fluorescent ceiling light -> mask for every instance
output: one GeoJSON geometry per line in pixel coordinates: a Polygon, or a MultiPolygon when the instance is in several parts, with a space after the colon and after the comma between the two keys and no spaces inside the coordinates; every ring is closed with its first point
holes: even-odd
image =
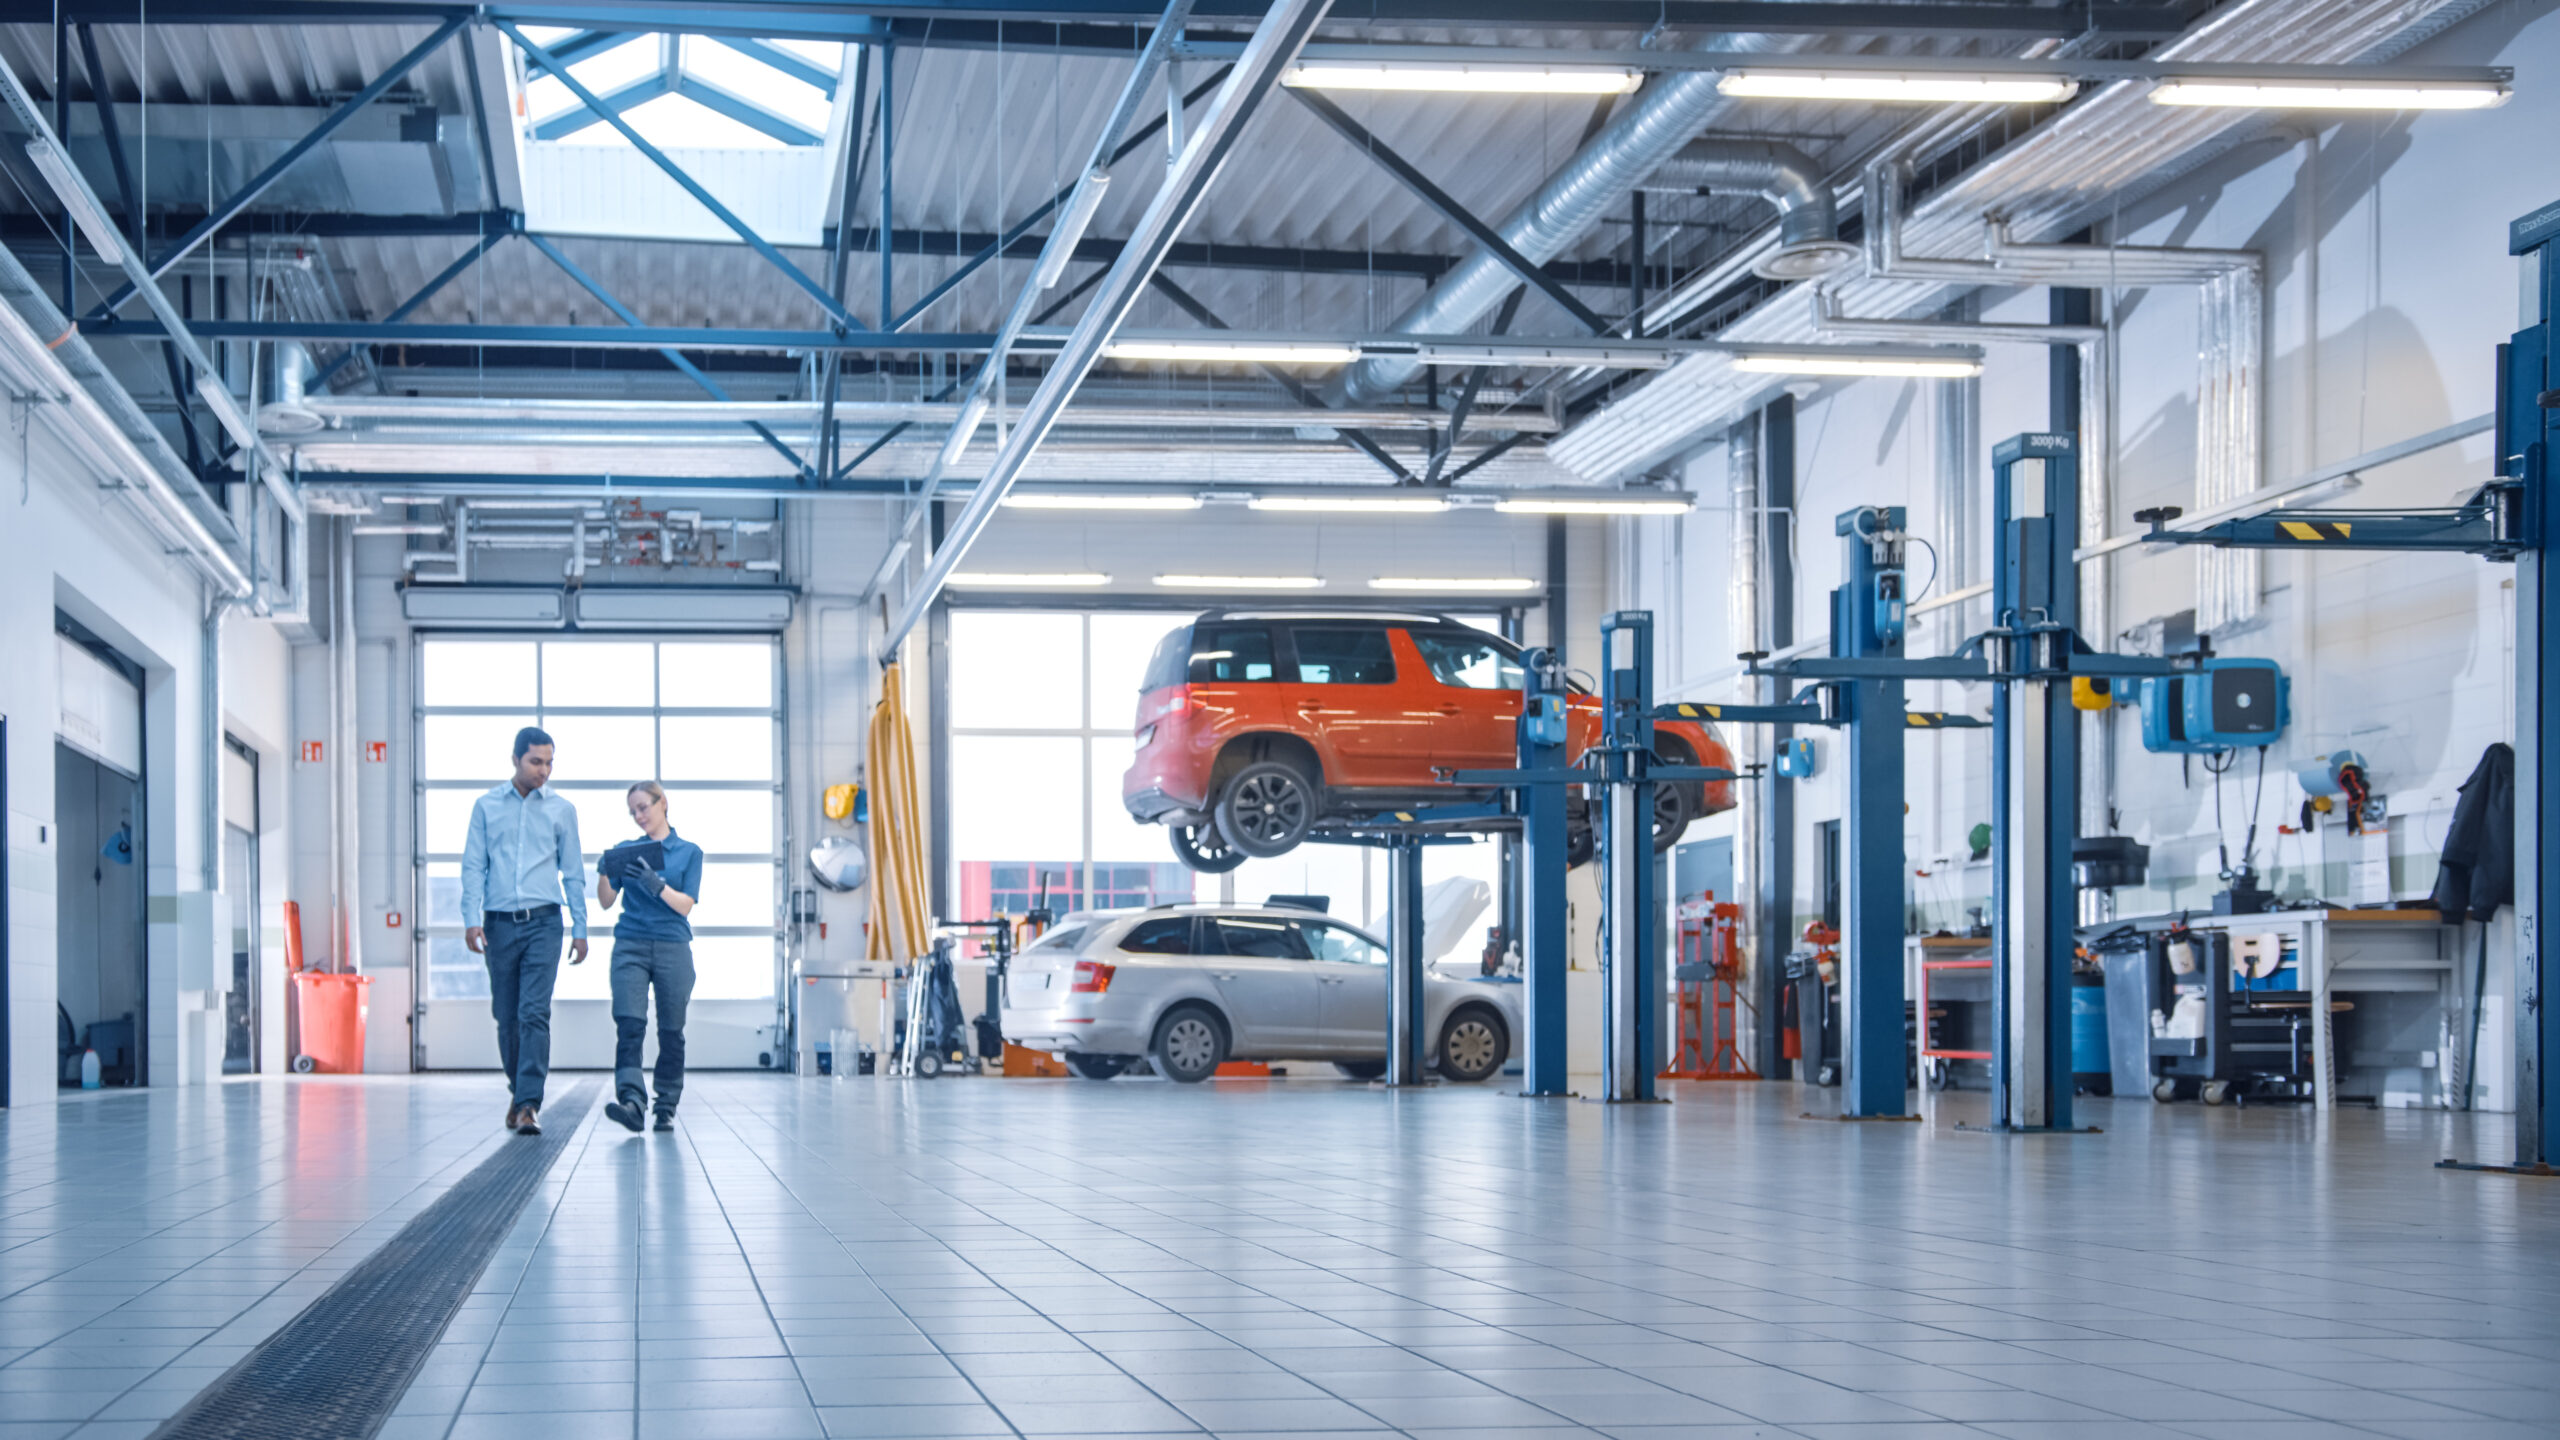
{"type": "Polygon", "coordinates": [[[1284,73],[1282,84],[1300,88],[1455,93],[1605,95],[1633,92],[1643,81],[1642,72],[1620,67],[1419,65],[1378,62],[1326,62],[1295,65],[1284,73]]]}
{"type": "Polygon", "coordinates": [[[1727,72],[1718,81],[1719,92],[1729,97],[1750,98],[1865,101],[1889,103],[2053,103],[2072,97],[2078,83],[2062,78],[1959,73],[1786,70],[1753,69],[1727,72]]]}
{"type": "Polygon", "coordinates": [[[1450,506],[1445,498],[1330,495],[1259,495],[1248,503],[1253,510],[1270,511],[1417,514],[1444,513],[1450,506]]]}
{"type": "Polygon", "coordinates": [[[1111,177],[1106,169],[1096,167],[1085,175],[1070,199],[1067,207],[1044,244],[1034,278],[1034,289],[1045,292],[1058,284],[1106,193],[1111,177]]]}
{"type": "Polygon", "coordinates": [[[245,412],[218,377],[210,373],[199,375],[195,385],[196,393],[212,411],[230,437],[244,450],[255,449],[258,443],[257,434],[245,412]]]}
{"type": "Polygon", "coordinates": [[[1201,501],[1196,495],[1164,493],[1066,492],[1016,492],[1007,494],[1003,502],[1004,506],[1024,509],[1166,511],[1200,509],[1201,501]]]}
{"type": "Polygon", "coordinates": [[[1983,363],[1980,357],[1957,352],[1932,355],[1923,353],[1897,354],[1854,351],[1844,347],[1828,354],[1818,348],[1738,352],[1732,359],[1734,369],[1749,373],[1832,376],[1879,376],[1937,378],[1969,378],[1982,374],[1983,363]]]}
{"type": "Polygon", "coordinates": [[[1495,509],[1503,513],[1581,515],[1679,515],[1688,513],[1695,507],[1693,498],[1686,496],[1607,495],[1589,496],[1522,496],[1506,497],[1497,501],[1495,509]]]}
{"type": "Polygon", "coordinates": [[[1361,351],[1355,345],[1314,343],[1182,341],[1124,341],[1112,343],[1105,352],[1110,359],[1129,361],[1162,361],[1186,363],[1254,363],[1324,365],[1346,363],[1360,359],[1361,351]]]}
{"type": "Polygon", "coordinates": [[[982,387],[972,391],[964,402],[938,455],[935,464],[936,472],[947,471],[955,466],[973,439],[990,405],[990,394],[982,387]]]}
{"type": "Polygon", "coordinates": [[[88,190],[82,185],[63,153],[47,140],[37,139],[29,142],[25,150],[101,260],[110,265],[122,266],[126,252],[116,231],[93,206],[88,190]]]}
{"type": "Polygon", "coordinates": [[[1241,590],[1293,590],[1322,588],[1324,583],[1319,577],[1183,574],[1161,574],[1154,577],[1153,583],[1159,587],[1175,589],[1241,590]]]}
{"type": "Polygon", "coordinates": [[[2509,86],[2493,82],[2331,82],[2201,79],[2176,79],[2162,82],[2150,92],[2154,104],[2212,107],[2362,110],[2483,109],[2503,105],[2511,93],[2509,86]]]}
{"type": "Polygon", "coordinates": [[[947,577],[947,584],[965,587],[1030,589],[1085,588],[1104,586],[1111,582],[1111,575],[1094,572],[954,572],[947,577]]]}
{"type": "Polygon", "coordinates": [[[1370,588],[1385,591],[1408,591],[1449,594],[1462,593],[1510,593],[1531,591],[1539,586],[1536,580],[1516,577],[1461,578],[1379,577],[1370,581],[1370,588]]]}

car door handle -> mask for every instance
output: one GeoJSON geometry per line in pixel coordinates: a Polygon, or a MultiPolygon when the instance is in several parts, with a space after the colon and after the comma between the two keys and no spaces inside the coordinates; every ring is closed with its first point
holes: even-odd
{"type": "Polygon", "coordinates": [[[1464,713],[1462,707],[1452,704],[1445,704],[1437,710],[1440,715],[1454,717],[1464,713]]]}
{"type": "Polygon", "coordinates": [[[1227,971],[1229,972],[1213,972],[1214,978],[1221,980],[1233,980],[1237,978],[1237,972],[1227,971]]]}

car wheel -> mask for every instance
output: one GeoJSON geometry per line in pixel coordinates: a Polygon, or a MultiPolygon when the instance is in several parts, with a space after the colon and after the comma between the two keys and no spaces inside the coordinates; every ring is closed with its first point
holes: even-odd
{"type": "Polygon", "coordinates": [[[1281,761],[1261,761],[1248,764],[1231,776],[1215,803],[1216,830],[1238,851],[1253,858],[1274,858],[1295,848],[1305,839],[1319,807],[1314,783],[1297,766],[1281,761]]]}
{"type": "Polygon", "coordinates": [[[1122,1055],[1070,1053],[1065,1058],[1066,1065],[1082,1078],[1099,1081],[1109,1080],[1126,1070],[1135,1057],[1122,1055]]]}
{"type": "Polygon", "coordinates": [[[1184,865],[1197,873],[1224,874],[1239,868],[1248,857],[1226,841],[1212,820],[1205,819],[1196,825],[1168,825],[1167,832],[1174,852],[1184,865]]]}
{"type": "Polygon", "coordinates": [[[1578,868],[1589,863],[1596,854],[1596,835],[1592,828],[1587,825],[1568,828],[1566,840],[1566,864],[1568,869],[1578,868]]]}
{"type": "Polygon", "coordinates": [[[1333,1062],[1338,1072],[1348,1079],[1365,1082],[1375,1081],[1383,1078],[1387,1069],[1387,1061],[1376,1060],[1342,1061],[1333,1062]]]}
{"type": "MultiPolygon", "coordinates": [[[[1657,854],[1669,851],[1682,837],[1694,817],[1697,806],[1694,782],[1682,781],[1654,785],[1654,816],[1653,849],[1657,854]]],[[[1687,763],[1675,757],[1657,755],[1657,759],[1666,764],[1687,763]]]]}
{"type": "Polygon", "coordinates": [[[1182,1083],[1197,1083],[1210,1077],[1224,1060],[1229,1042],[1224,1027],[1215,1014],[1202,1005],[1188,1004],[1177,1007],[1158,1024],[1151,1051],[1155,1068],[1164,1078],[1182,1083]]]}
{"type": "Polygon", "coordinates": [[[1478,1083],[1498,1074],[1508,1057],[1509,1039],[1506,1026],[1497,1013],[1478,1004],[1460,1009],[1445,1023],[1439,1042],[1437,1067],[1445,1079],[1462,1083],[1478,1083]]]}

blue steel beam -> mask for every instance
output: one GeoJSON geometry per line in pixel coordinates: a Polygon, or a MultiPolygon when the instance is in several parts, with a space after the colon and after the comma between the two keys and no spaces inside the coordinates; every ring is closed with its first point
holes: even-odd
{"type": "MultiPolygon", "coordinates": [[[[629,327],[640,328],[639,318],[546,237],[528,234],[528,241],[629,327]]],[[[728,392],[677,351],[669,347],[660,351],[672,366],[692,380],[716,401],[727,402],[732,398],[728,392]]],[[[786,458],[804,481],[815,479],[807,461],[761,422],[748,422],[747,427],[786,458]]]]}
{"type": "Polygon", "coordinates": [[[305,483],[333,488],[379,489],[405,493],[434,492],[466,494],[486,490],[599,490],[626,494],[645,493],[652,496],[674,496],[689,492],[716,493],[733,497],[798,499],[817,494],[870,495],[911,495],[916,488],[902,481],[864,479],[812,486],[781,482],[769,477],[709,476],[681,474],[425,472],[301,471],[305,483]]]}
{"type": "Polygon", "coordinates": [[[607,112],[617,115],[630,108],[672,92],[672,87],[666,73],[655,72],[638,78],[601,97],[598,102],[604,110],[584,106],[566,111],[535,124],[532,138],[545,141],[562,140],[603,121],[607,112]]]}
{"type": "MultiPolygon", "coordinates": [[[[251,204],[314,149],[459,32],[468,17],[457,14],[345,102],[166,251],[151,261],[147,273],[156,281],[251,204]]],[[[111,315],[138,292],[130,281],[101,304],[88,318],[101,319],[111,315]]]]}
{"type": "Polygon", "coordinates": [[[798,54],[763,40],[737,36],[724,35],[709,37],[719,44],[820,89],[831,101],[834,97],[841,76],[798,54]]]}
{"type": "MultiPolygon", "coordinates": [[[[204,338],[257,341],[298,340],[327,344],[446,345],[500,348],[629,349],[678,349],[698,351],[792,352],[827,351],[919,353],[985,351],[996,337],[988,333],[929,333],[890,335],[867,331],[843,334],[830,330],[772,330],[672,327],[551,326],[297,321],[224,321],[189,321],[189,331],[204,338]]],[[[158,339],[169,333],[158,319],[112,319],[81,325],[84,336],[158,339]]],[[[1060,344],[1056,336],[1034,336],[1017,342],[1016,350],[1048,351],[1060,344]]]]}
{"type": "MultiPolygon", "coordinates": [[[[565,65],[573,65],[609,52],[626,44],[650,37],[647,31],[613,31],[585,30],[554,43],[550,48],[553,57],[565,65]]],[[[546,68],[537,63],[533,68],[538,71],[546,68]]]]}
{"type": "Polygon", "coordinates": [[[605,103],[565,68],[545,49],[529,39],[513,21],[499,20],[496,25],[528,55],[542,60],[567,89],[591,109],[598,111],[637,149],[766,260],[820,304],[823,310],[840,325],[856,332],[865,328],[819,283],[807,275],[672,160],[638,133],[622,115],[611,112],[605,103]]]}
{"type": "Polygon", "coordinates": [[[754,129],[787,145],[813,147],[822,143],[823,137],[756,103],[691,74],[677,77],[672,92],[718,114],[754,129]]]}
{"type": "MultiPolygon", "coordinates": [[[[516,233],[512,228],[486,234],[452,263],[389,313],[385,323],[397,324],[424,304],[510,234],[516,233]]],[[[339,357],[317,373],[309,383],[311,389],[319,389],[356,357],[359,347],[351,345],[339,357]]]]}

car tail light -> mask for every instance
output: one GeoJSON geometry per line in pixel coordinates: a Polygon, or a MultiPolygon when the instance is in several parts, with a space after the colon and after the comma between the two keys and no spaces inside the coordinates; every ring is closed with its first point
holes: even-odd
{"type": "Polygon", "coordinates": [[[1071,988],[1071,993],[1104,994],[1109,989],[1116,967],[1111,964],[1087,960],[1079,960],[1075,964],[1071,988]]]}

